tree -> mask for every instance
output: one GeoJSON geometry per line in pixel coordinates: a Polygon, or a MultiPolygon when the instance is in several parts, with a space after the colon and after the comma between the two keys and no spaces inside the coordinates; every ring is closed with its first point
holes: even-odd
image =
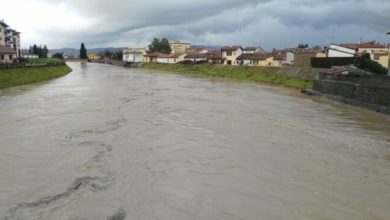
{"type": "Polygon", "coordinates": [[[64,53],[57,53],[53,55],[53,58],[62,59],[64,59],[63,54],[64,53]]]}
{"type": "Polygon", "coordinates": [[[369,53],[365,53],[356,59],[355,65],[360,68],[380,75],[387,75],[387,69],[377,62],[373,61],[371,58],[369,53]]]}
{"type": "Polygon", "coordinates": [[[171,53],[172,50],[170,44],[168,40],[164,38],[160,40],[159,38],[154,38],[152,42],[149,46],[149,51],[152,52],[170,53],[171,53]]]}
{"type": "Polygon", "coordinates": [[[88,58],[87,55],[87,51],[85,47],[84,43],[81,43],[80,52],[80,59],[87,59],[88,58]]]}
{"type": "Polygon", "coordinates": [[[42,50],[42,56],[43,58],[47,58],[49,51],[46,45],[45,44],[42,50]]]}
{"type": "Polygon", "coordinates": [[[300,44],[299,43],[298,48],[307,48],[310,46],[307,44],[300,44]]]}
{"type": "Polygon", "coordinates": [[[47,56],[49,52],[49,51],[46,45],[45,44],[43,48],[40,44],[40,46],[38,46],[35,44],[32,46],[30,45],[29,53],[31,54],[38,55],[39,58],[47,58],[47,56]]]}

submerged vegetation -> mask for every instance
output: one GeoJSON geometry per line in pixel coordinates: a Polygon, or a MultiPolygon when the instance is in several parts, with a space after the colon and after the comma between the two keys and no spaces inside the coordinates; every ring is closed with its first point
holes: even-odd
{"type": "Polygon", "coordinates": [[[140,66],[141,68],[179,73],[188,74],[209,76],[210,77],[218,77],[250,81],[270,84],[273,85],[283,86],[302,89],[303,88],[312,88],[313,84],[312,78],[305,73],[312,71],[314,69],[297,69],[292,71],[292,68],[285,67],[281,68],[275,67],[253,67],[231,66],[226,66],[211,64],[194,64],[190,65],[186,64],[168,64],[146,63],[140,66]],[[295,71],[295,75],[290,73],[295,71]]]}
{"type": "Polygon", "coordinates": [[[63,76],[71,72],[73,70],[69,66],[65,65],[59,65],[55,66],[51,66],[33,67],[13,68],[5,69],[0,69],[0,89],[2,89],[21,85],[40,82],[45,81],[63,76]]]}

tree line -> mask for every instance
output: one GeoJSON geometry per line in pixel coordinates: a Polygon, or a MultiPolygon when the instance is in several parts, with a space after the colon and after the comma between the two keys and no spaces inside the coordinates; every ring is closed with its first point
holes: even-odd
{"type": "Polygon", "coordinates": [[[49,53],[49,51],[46,45],[43,46],[43,48],[40,44],[39,46],[35,44],[29,47],[29,53],[32,54],[36,55],[40,58],[47,58],[49,53]]]}

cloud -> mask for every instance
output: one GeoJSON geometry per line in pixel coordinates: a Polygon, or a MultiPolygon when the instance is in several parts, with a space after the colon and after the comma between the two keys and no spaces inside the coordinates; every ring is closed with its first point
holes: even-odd
{"type": "Polygon", "coordinates": [[[357,41],[361,39],[370,40],[387,41],[386,32],[390,31],[388,23],[390,19],[390,2],[386,0],[236,0],[167,0],[163,1],[149,0],[118,0],[114,1],[98,0],[59,0],[55,1],[43,0],[15,0],[6,2],[6,7],[0,7],[0,14],[4,15],[8,23],[14,22],[18,29],[24,33],[24,45],[31,43],[48,44],[50,48],[59,47],[77,47],[83,40],[89,47],[112,46],[145,46],[154,37],[162,37],[190,41],[197,44],[207,44],[222,45],[226,44],[261,45],[267,49],[294,46],[301,42],[323,45],[331,41],[342,42],[357,41]],[[4,8],[17,8],[21,5],[26,5],[25,15],[31,19],[18,19],[13,13],[3,13],[4,8]]]}

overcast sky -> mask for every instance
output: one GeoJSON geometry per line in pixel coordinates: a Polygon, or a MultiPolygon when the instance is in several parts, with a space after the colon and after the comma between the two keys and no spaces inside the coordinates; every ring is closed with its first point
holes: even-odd
{"type": "Polygon", "coordinates": [[[33,43],[42,44],[47,44],[49,48],[56,48],[69,47],[78,48],[83,40],[88,48],[97,47],[123,47],[146,46],[155,37],[165,37],[171,40],[180,40],[189,41],[195,44],[224,45],[262,46],[266,49],[292,47],[300,43],[307,43],[311,45],[326,45],[331,41],[335,43],[354,42],[361,40],[376,40],[382,42],[390,42],[390,37],[383,35],[390,31],[390,0],[109,0],[5,0],[1,2],[0,13],[0,18],[17,30],[22,32],[22,43],[24,48],[33,43]]]}

